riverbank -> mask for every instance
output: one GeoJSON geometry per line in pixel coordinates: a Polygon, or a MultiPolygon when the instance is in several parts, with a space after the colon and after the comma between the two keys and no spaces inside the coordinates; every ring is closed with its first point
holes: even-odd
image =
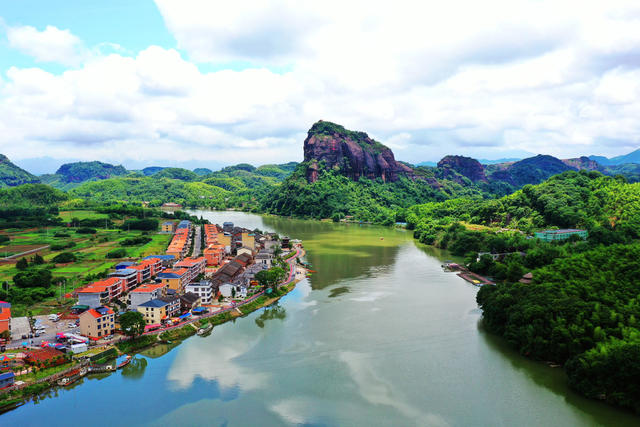
{"type": "MultiPolygon", "coordinates": [[[[199,327],[205,327],[210,324],[214,327],[235,319],[239,317],[244,317],[262,308],[270,306],[292,291],[296,285],[306,274],[306,269],[296,261],[305,255],[304,249],[296,246],[296,251],[284,260],[290,265],[289,277],[277,286],[277,295],[273,296],[263,291],[244,301],[228,308],[181,323],[172,327],[147,333],[135,339],[124,340],[104,346],[103,353],[112,349],[116,350],[118,355],[129,354],[136,354],[162,344],[180,342],[196,334],[199,327]]],[[[13,409],[33,399],[57,386],[56,381],[65,373],[89,364],[86,360],[74,359],[80,363],[70,364],[65,364],[55,368],[50,368],[53,372],[46,372],[47,376],[40,378],[35,381],[8,388],[0,391],[0,414],[13,409]]]]}

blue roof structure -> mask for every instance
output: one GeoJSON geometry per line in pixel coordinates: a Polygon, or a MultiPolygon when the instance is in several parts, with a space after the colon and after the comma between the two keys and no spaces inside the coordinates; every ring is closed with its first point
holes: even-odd
{"type": "Polygon", "coordinates": [[[148,307],[157,308],[162,307],[168,305],[168,303],[160,300],[158,299],[153,299],[155,300],[151,300],[139,305],[141,307],[148,307]]]}
{"type": "Polygon", "coordinates": [[[7,372],[0,374],[0,380],[5,380],[10,379],[15,377],[15,376],[14,372],[7,372]]]}
{"type": "Polygon", "coordinates": [[[156,276],[159,278],[164,278],[171,279],[180,278],[181,276],[177,274],[173,273],[160,273],[156,276]]]}
{"type": "Polygon", "coordinates": [[[151,255],[143,258],[144,260],[153,258],[157,258],[163,260],[171,260],[175,259],[175,256],[173,255],[151,255]]]}
{"type": "Polygon", "coordinates": [[[133,269],[126,268],[122,268],[122,269],[117,270],[114,272],[109,274],[110,277],[117,276],[128,276],[132,274],[137,274],[137,270],[133,269]]]}
{"type": "Polygon", "coordinates": [[[180,221],[177,227],[178,228],[188,228],[190,225],[190,221],[186,220],[181,220],[183,221],[180,221]]]}

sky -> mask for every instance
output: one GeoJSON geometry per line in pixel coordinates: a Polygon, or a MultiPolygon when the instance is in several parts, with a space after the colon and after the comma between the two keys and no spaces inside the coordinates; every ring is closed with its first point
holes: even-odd
{"type": "Polygon", "coordinates": [[[79,160],[99,160],[134,168],[154,165],[215,168],[242,162],[261,164],[303,160],[302,146],[307,130],[319,119],[337,122],[352,130],[361,130],[392,148],[397,159],[413,163],[436,161],[450,153],[485,159],[548,154],[563,158],[590,155],[617,156],[640,147],[640,1],[487,0],[483,1],[326,1],[286,0],[228,2],[209,0],[108,0],[4,0],[0,12],[0,152],[34,173],[53,172],[61,163],[79,160]]]}

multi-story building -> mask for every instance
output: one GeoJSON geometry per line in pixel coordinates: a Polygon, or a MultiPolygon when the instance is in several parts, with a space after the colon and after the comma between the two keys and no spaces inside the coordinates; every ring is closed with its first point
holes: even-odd
{"type": "Polygon", "coordinates": [[[186,258],[181,261],[177,262],[173,267],[177,269],[186,268],[188,273],[185,275],[184,282],[185,285],[194,281],[197,276],[205,272],[206,262],[204,257],[200,257],[196,258],[186,258]]]}
{"type": "Polygon", "coordinates": [[[140,305],[151,300],[159,298],[166,295],[167,285],[162,283],[160,284],[144,284],[129,293],[129,304],[128,304],[130,308],[135,308],[140,305]]]}
{"type": "Polygon", "coordinates": [[[163,222],[161,227],[161,231],[165,233],[172,233],[175,231],[176,227],[176,226],[175,222],[169,221],[165,222],[163,222]]]}
{"type": "Polygon", "coordinates": [[[115,313],[108,307],[101,306],[96,308],[92,308],[86,311],[79,316],[80,326],[80,333],[85,336],[96,339],[111,335],[115,332],[115,313]]]}
{"type": "Polygon", "coordinates": [[[202,304],[211,304],[215,295],[212,283],[207,281],[202,281],[200,282],[192,283],[188,284],[185,288],[185,292],[189,293],[193,293],[199,297],[202,304]]]}
{"type": "Polygon", "coordinates": [[[4,301],[0,301],[0,333],[7,331],[11,332],[11,304],[4,301]]]}
{"type": "Polygon", "coordinates": [[[181,305],[180,297],[175,294],[173,295],[169,295],[160,297],[159,299],[164,302],[168,303],[166,310],[167,318],[179,316],[181,305]]]}
{"type": "Polygon", "coordinates": [[[172,255],[168,255],[164,254],[166,255],[151,255],[143,258],[143,260],[147,260],[155,258],[156,259],[160,260],[160,266],[156,268],[154,275],[158,273],[162,267],[168,267],[172,265],[175,261],[176,258],[172,255]]]}
{"type": "Polygon", "coordinates": [[[128,268],[123,268],[109,274],[109,278],[117,278],[123,281],[123,292],[127,292],[135,288],[139,284],[138,279],[138,271],[134,269],[128,268]]]}
{"type": "Polygon", "coordinates": [[[110,277],[100,281],[94,282],[76,291],[78,296],[78,305],[87,305],[92,308],[95,308],[107,304],[115,298],[119,297],[124,291],[123,279],[118,277],[110,277]]]}
{"type": "Polygon", "coordinates": [[[170,304],[160,299],[153,299],[142,304],[136,307],[137,311],[138,311],[142,314],[147,325],[154,324],[161,324],[163,320],[167,318],[167,309],[170,304]]]}
{"type": "Polygon", "coordinates": [[[249,232],[243,231],[241,234],[241,238],[242,246],[247,247],[254,251],[255,248],[255,238],[254,234],[249,232]]]}
{"type": "Polygon", "coordinates": [[[188,273],[188,269],[184,268],[180,268],[178,269],[167,269],[157,275],[157,279],[161,280],[161,283],[166,285],[169,288],[174,290],[178,292],[182,292],[184,285],[187,284],[186,279],[188,273]]]}

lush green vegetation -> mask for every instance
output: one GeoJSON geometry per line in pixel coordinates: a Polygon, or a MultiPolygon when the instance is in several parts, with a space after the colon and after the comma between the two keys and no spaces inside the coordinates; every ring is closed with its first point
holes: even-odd
{"type": "Polygon", "coordinates": [[[129,173],[123,166],[115,166],[110,164],[96,161],[90,162],[77,162],[62,165],[55,174],[48,174],[41,177],[42,182],[62,190],[68,190],[77,186],[83,182],[100,180],[118,176],[123,176],[129,173]]]}
{"type": "Polygon", "coordinates": [[[141,335],[144,331],[145,325],[145,321],[143,315],[138,311],[128,311],[119,316],[119,321],[120,327],[123,333],[131,337],[135,337],[141,335]]]}
{"type": "Polygon", "coordinates": [[[310,218],[333,218],[340,219],[350,215],[359,220],[391,225],[398,220],[403,220],[402,210],[425,200],[444,200],[454,194],[473,194],[478,192],[467,191],[461,186],[452,182],[447,182],[448,188],[434,189],[426,179],[413,181],[405,178],[393,183],[363,178],[356,182],[334,171],[322,171],[317,182],[309,183],[306,179],[306,164],[302,163],[284,183],[277,187],[264,203],[263,208],[268,212],[283,215],[310,218]]]}
{"type": "Polygon", "coordinates": [[[226,207],[225,199],[231,197],[231,193],[221,188],[201,182],[187,182],[173,179],[153,177],[123,178],[114,178],[93,182],[87,182],[70,191],[71,196],[102,203],[119,201],[138,202],[148,201],[150,206],[158,206],[168,202],[173,202],[193,206],[204,206],[221,209],[226,207]]]}
{"type": "Polygon", "coordinates": [[[171,341],[182,340],[187,338],[196,334],[196,329],[189,324],[179,328],[175,328],[168,331],[163,332],[159,335],[160,339],[167,341],[171,341]]]}
{"type": "Polygon", "coordinates": [[[141,350],[151,346],[158,342],[156,335],[145,335],[117,343],[116,346],[120,352],[125,353],[129,353],[141,350]]]}
{"type": "Polygon", "coordinates": [[[10,187],[30,183],[37,183],[40,181],[37,177],[13,164],[6,156],[0,154],[0,188],[5,187],[10,187]]]}

